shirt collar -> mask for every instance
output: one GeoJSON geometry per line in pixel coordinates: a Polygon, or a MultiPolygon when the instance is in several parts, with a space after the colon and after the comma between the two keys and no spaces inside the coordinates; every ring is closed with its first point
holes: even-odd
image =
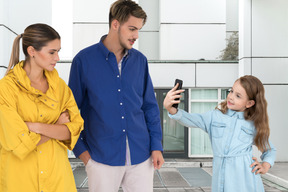
{"type": "MultiPolygon", "coordinates": [[[[99,42],[101,49],[102,50],[104,55],[105,55],[106,58],[108,58],[110,53],[113,53],[111,52],[107,49],[103,43],[104,39],[107,37],[107,33],[106,35],[103,35],[100,40],[99,42]]],[[[124,54],[123,58],[127,56],[131,53],[131,49],[127,50],[129,49],[126,49],[124,54]]]]}
{"type": "Polygon", "coordinates": [[[240,119],[244,119],[244,112],[239,112],[229,109],[228,110],[226,114],[231,117],[236,117],[240,119]]]}

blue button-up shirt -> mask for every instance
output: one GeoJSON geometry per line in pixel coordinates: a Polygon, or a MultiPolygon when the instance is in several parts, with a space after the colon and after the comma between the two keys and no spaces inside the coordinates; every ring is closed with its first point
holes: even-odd
{"type": "Polygon", "coordinates": [[[162,133],[160,119],[160,114],[148,68],[148,63],[146,57],[141,53],[134,49],[128,50],[128,54],[123,58],[121,68],[121,74],[120,76],[115,55],[106,48],[102,42],[103,36],[99,43],[84,49],[77,54],[73,60],[70,73],[69,85],[73,93],[84,120],[84,128],[76,145],[73,151],[77,157],[87,149],[90,154],[92,159],[97,162],[113,166],[121,166],[125,165],[126,153],[126,137],[128,137],[131,162],[132,165],[141,163],[150,157],[151,151],[156,150],[163,151],[161,142],[162,140],[162,133]]]}
{"type": "MultiPolygon", "coordinates": [[[[210,139],[212,146],[214,158],[213,159],[213,166],[212,189],[213,192],[221,192],[225,191],[232,192],[264,192],[264,189],[260,174],[256,175],[252,172],[252,168],[249,167],[253,163],[252,156],[252,150],[253,140],[256,133],[256,130],[252,121],[248,121],[244,119],[244,113],[230,110],[225,114],[218,110],[213,110],[203,114],[198,114],[188,113],[180,109],[175,115],[168,114],[171,118],[176,120],[185,126],[190,127],[199,127],[209,134],[210,139]]],[[[272,166],[273,166],[276,154],[276,151],[273,145],[269,142],[271,149],[264,152],[261,156],[262,161],[268,162],[272,166]]]]}

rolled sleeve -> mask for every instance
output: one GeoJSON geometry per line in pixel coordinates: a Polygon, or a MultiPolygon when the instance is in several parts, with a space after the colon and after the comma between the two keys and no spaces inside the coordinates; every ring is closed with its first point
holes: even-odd
{"type": "Polygon", "coordinates": [[[65,124],[69,130],[71,135],[70,140],[60,141],[58,141],[59,143],[65,147],[70,150],[74,150],[73,149],[76,144],[81,132],[83,129],[84,120],[83,120],[81,116],[73,94],[71,90],[66,84],[64,81],[60,81],[62,82],[62,86],[66,89],[65,90],[63,94],[64,95],[63,99],[65,101],[62,103],[65,103],[62,109],[62,111],[68,111],[70,119],[70,122],[66,123],[65,124]]]}
{"type": "Polygon", "coordinates": [[[270,164],[271,166],[271,168],[274,164],[276,156],[276,150],[273,144],[269,141],[270,149],[262,153],[262,155],[260,157],[263,162],[266,162],[270,164]]]}
{"type": "Polygon", "coordinates": [[[41,137],[40,135],[32,132],[28,133],[26,131],[22,131],[22,132],[18,134],[18,138],[20,139],[21,143],[14,149],[12,149],[13,152],[18,158],[23,159],[32,151],[36,148],[38,142],[40,141],[41,137]]]}
{"type": "Polygon", "coordinates": [[[4,149],[8,151],[12,151],[15,155],[21,159],[23,159],[32,151],[36,148],[38,142],[40,141],[41,137],[40,135],[29,131],[27,126],[16,111],[15,109],[5,104],[1,104],[0,107],[0,139],[1,145],[4,149]]]}
{"type": "Polygon", "coordinates": [[[66,147],[68,148],[66,149],[73,150],[74,146],[75,146],[80,135],[80,132],[84,129],[82,128],[83,122],[73,122],[68,123],[65,123],[65,124],[68,128],[70,132],[71,136],[70,140],[68,141],[59,141],[64,144],[65,148],[66,147]],[[80,129],[78,128],[81,127],[80,129]]]}

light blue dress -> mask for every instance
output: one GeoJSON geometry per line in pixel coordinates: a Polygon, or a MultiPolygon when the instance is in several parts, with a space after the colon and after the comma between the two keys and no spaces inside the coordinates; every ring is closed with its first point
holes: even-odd
{"type": "MultiPolygon", "coordinates": [[[[248,121],[244,119],[244,113],[230,110],[225,114],[218,110],[213,110],[203,114],[188,113],[180,109],[175,115],[168,114],[170,118],[174,119],[185,126],[190,127],[199,127],[209,134],[210,140],[212,144],[213,154],[213,167],[212,188],[212,192],[264,192],[264,186],[260,174],[255,175],[250,167],[253,162],[252,157],[252,151],[253,139],[256,134],[256,130],[252,121],[248,121]]],[[[276,151],[273,145],[269,142],[271,149],[262,153],[261,157],[262,161],[268,162],[272,166],[273,166],[276,154],[276,151]]]]}

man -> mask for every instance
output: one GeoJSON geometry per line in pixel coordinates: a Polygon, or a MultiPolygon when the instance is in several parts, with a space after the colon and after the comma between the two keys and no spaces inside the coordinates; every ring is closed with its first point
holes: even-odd
{"type": "Polygon", "coordinates": [[[147,59],[142,53],[132,48],[133,44],[138,38],[139,31],[146,22],[146,14],[139,5],[130,0],[118,0],[111,5],[109,16],[109,30],[108,35],[103,36],[99,43],[84,49],[77,54],[73,60],[70,75],[69,84],[74,94],[77,103],[84,119],[84,128],[74,149],[74,154],[84,162],[88,178],[89,191],[110,192],[117,192],[120,186],[126,191],[149,192],[153,192],[153,177],[154,173],[153,164],[155,169],[159,169],[164,162],[162,154],[162,134],[160,122],[159,110],[155,96],[153,87],[149,73],[147,59]]]}

